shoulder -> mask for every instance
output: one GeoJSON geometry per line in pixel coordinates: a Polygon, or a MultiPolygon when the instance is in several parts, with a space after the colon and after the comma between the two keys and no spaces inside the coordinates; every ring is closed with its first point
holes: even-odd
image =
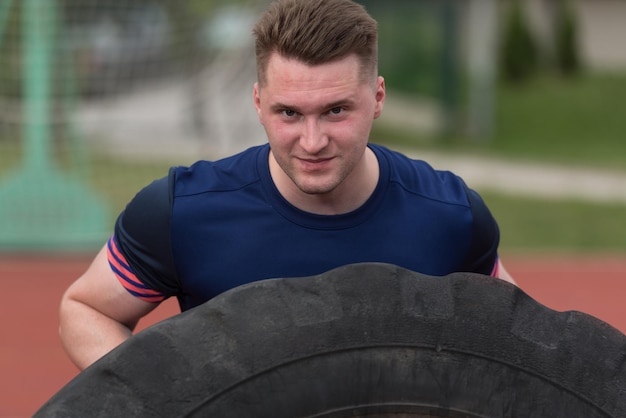
{"type": "Polygon", "coordinates": [[[389,177],[389,182],[402,188],[405,192],[413,194],[429,199],[452,204],[469,205],[468,195],[469,191],[464,181],[458,176],[450,171],[434,169],[429,163],[422,160],[412,158],[404,154],[379,145],[370,145],[379,159],[381,166],[388,165],[389,177]]]}
{"type": "Polygon", "coordinates": [[[269,150],[267,145],[253,147],[235,155],[215,161],[199,161],[188,167],[181,166],[173,168],[170,173],[170,181],[176,196],[192,195],[215,191],[227,191],[240,189],[259,180],[259,169],[258,162],[267,157],[269,150]]]}
{"type": "Polygon", "coordinates": [[[201,160],[188,167],[181,166],[173,168],[170,173],[171,180],[176,189],[176,195],[194,194],[206,191],[219,191],[235,189],[259,180],[257,161],[268,155],[269,149],[267,145],[253,147],[229,157],[214,161],[201,160]]]}
{"type": "Polygon", "coordinates": [[[233,156],[212,162],[208,161],[199,161],[188,167],[171,167],[169,175],[154,181],[139,191],[128,204],[118,220],[118,227],[137,232],[145,229],[157,233],[157,226],[167,226],[170,222],[173,204],[176,199],[182,196],[196,195],[213,191],[223,191],[240,189],[253,182],[257,181],[257,160],[262,155],[264,147],[260,145],[233,156]]]}

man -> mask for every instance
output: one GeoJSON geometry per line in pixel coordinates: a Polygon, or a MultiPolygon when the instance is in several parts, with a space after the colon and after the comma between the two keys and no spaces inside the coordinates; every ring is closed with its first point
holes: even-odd
{"type": "Polygon", "coordinates": [[[281,277],[301,277],[320,273],[342,265],[359,262],[386,262],[431,275],[445,275],[459,270],[489,274],[512,281],[497,258],[498,226],[479,196],[451,173],[435,171],[424,162],[414,161],[385,148],[368,143],[372,123],[382,112],[385,99],[385,83],[377,72],[377,23],[357,4],[349,0],[281,0],[272,4],[255,27],[258,80],[253,91],[254,105],[270,142],[217,162],[201,161],[190,167],[173,168],[167,177],[156,181],[138,193],[118,219],[114,234],[87,270],[64,294],[60,312],[60,335],[70,357],[80,369],[86,367],[129,337],[138,321],[167,297],[176,296],[183,310],[196,306],[224,291],[251,281],[281,277]]]}

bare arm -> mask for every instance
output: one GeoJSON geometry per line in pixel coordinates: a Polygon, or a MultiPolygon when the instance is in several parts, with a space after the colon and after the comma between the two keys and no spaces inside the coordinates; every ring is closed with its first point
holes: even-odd
{"type": "Polygon", "coordinates": [[[62,299],[60,307],[60,335],[62,343],[71,360],[82,370],[110,351],[131,336],[133,330],[141,317],[153,310],[158,304],[145,302],[133,296],[124,289],[115,276],[109,265],[105,246],[98,254],[86,272],[68,288],[62,299]]]}

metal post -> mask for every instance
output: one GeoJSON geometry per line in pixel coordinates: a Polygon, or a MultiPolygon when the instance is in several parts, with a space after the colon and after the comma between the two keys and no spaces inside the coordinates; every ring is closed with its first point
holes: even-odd
{"type": "Polygon", "coordinates": [[[0,3],[0,45],[2,44],[5,28],[8,18],[10,14],[10,10],[12,5],[12,0],[2,0],[0,3]]]}
{"type": "Polygon", "coordinates": [[[492,136],[494,129],[495,93],[495,85],[497,61],[497,5],[496,0],[471,0],[469,4],[468,33],[468,47],[469,97],[469,126],[470,134],[474,139],[487,140],[492,136]]]}
{"type": "Polygon", "coordinates": [[[25,152],[26,164],[36,169],[45,170],[50,166],[50,125],[51,61],[52,50],[55,27],[55,0],[24,0],[23,15],[23,77],[24,96],[23,109],[25,140],[25,152]]]}
{"type": "Polygon", "coordinates": [[[441,89],[443,108],[443,133],[445,137],[454,134],[457,128],[458,122],[459,89],[458,72],[458,28],[459,24],[457,0],[445,0],[442,5],[443,37],[441,89]]]}

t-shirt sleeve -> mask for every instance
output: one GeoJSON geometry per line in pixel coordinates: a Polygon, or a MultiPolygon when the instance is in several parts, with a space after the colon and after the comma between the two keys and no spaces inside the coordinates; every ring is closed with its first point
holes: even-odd
{"type": "Polygon", "coordinates": [[[179,283],[176,272],[171,245],[171,236],[170,227],[174,173],[171,169],[169,176],[156,180],[137,193],[117,219],[113,236],[109,241],[108,248],[109,263],[120,281],[129,292],[146,301],[157,302],[179,293],[179,283]]]}
{"type": "Polygon", "coordinates": [[[497,223],[483,200],[478,193],[466,187],[467,193],[471,210],[473,222],[470,246],[461,271],[474,272],[489,275],[493,275],[497,269],[498,261],[498,249],[500,237],[499,228],[497,223]]]}

